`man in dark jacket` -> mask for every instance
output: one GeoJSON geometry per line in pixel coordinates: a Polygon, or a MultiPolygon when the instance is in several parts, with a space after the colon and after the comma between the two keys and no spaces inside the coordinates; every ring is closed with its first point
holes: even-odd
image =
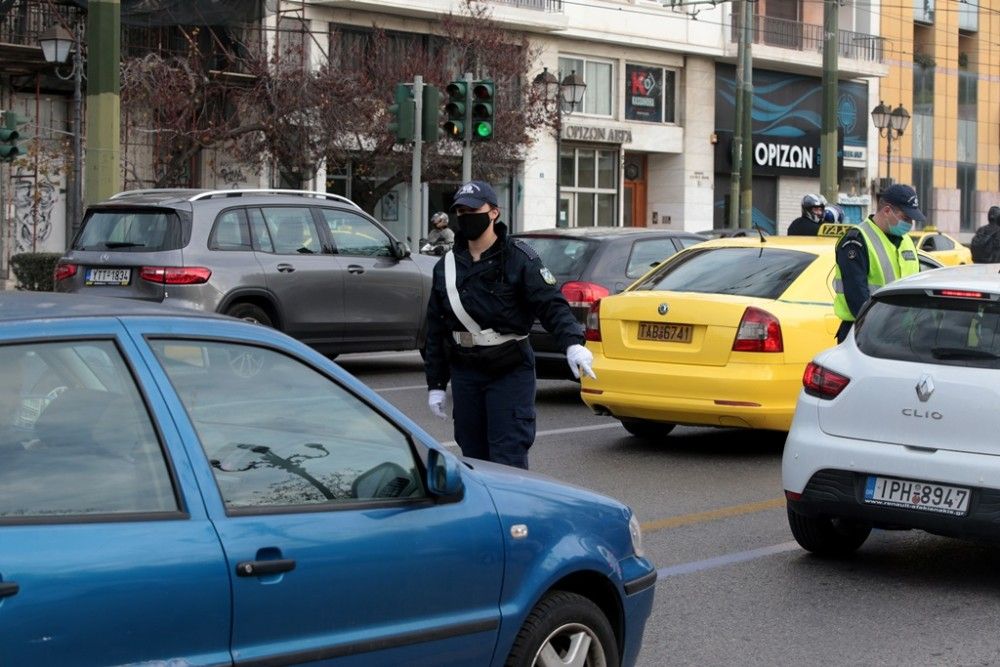
{"type": "Polygon", "coordinates": [[[813,194],[806,194],[801,201],[802,215],[791,222],[787,232],[788,235],[809,235],[814,236],[818,234],[819,227],[824,223],[824,216],[826,208],[826,200],[821,195],[813,194]]]}
{"type": "Polygon", "coordinates": [[[535,359],[527,336],[536,317],[566,351],[568,363],[576,378],[581,372],[593,377],[591,352],[584,347],[584,335],[564,296],[556,287],[556,280],[528,243],[508,236],[492,186],[473,180],[459,188],[452,209],[457,215],[458,231],[453,249],[436,264],[428,307],[425,358],[429,409],[438,417],[445,419],[446,387],[451,380],[455,438],[465,456],[528,468],[527,453],[535,438],[535,359]]]}
{"type": "Polygon", "coordinates": [[[977,229],[973,238],[970,243],[970,247],[974,263],[1000,263],[1000,206],[991,206],[987,214],[988,224],[977,229]]]}

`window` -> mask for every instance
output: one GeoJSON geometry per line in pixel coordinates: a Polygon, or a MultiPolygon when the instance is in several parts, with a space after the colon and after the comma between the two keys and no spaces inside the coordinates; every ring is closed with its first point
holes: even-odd
{"type": "Polygon", "coordinates": [[[529,244],[539,256],[543,264],[550,270],[560,283],[577,279],[589,263],[598,246],[596,242],[570,238],[525,236],[519,238],[529,244]]]}
{"type": "Polygon", "coordinates": [[[856,335],[858,347],[864,354],[880,358],[919,362],[929,364],[996,369],[1000,367],[1000,304],[986,299],[957,299],[921,294],[899,294],[877,299],[856,324],[856,335]]]}
{"type": "Polygon", "coordinates": [[[236,209],[221,213],[216,222],[209,243],[210,249],[227,251],[236,250],[252,251],[252,244],[250,238],[249,230],[243,210],[236,209]]]}
{"type": "Polygon", "coordinates": [[[182,248],[186,242],[179,217],[171,211],[140,209],[131,211],[125,210],[97,210],[90,214],[84,222],[83,231],[73,247],[77,250],[88,250],[111,251],[120,250],[132,252],[156,252],[182,248]]]}
{"type": "Polygon", "coordinates": [[[569,209],[575,212],[568,226],[615,226],[617,217],[618,149],[576,148],[564,145],[561,150],[560,181],[561,185],[560,196],[562,200],[569,200],[569,209]]]}
{"type": "Polygon", "coordinates": [[[664,122],[675,122],[675,82],[676,72],[662,68],[631,64],[626,64],[625,119],[630,120],[659,123],[664,122]]]}
{"type": "Polygon", "coordinates": [[[252,233],[253,250],[271,253],[274,249],[266,223],[260,210],[256,209],[251,209],[247,211],[252,233]]]}
{"type": "Polygon", "coordinates": [[[322,251],[321,245],[317,235],[310,208],[280,207],[282,208],[262,208],[261,212],[273,243],[275,254],[316,254],[322,251]]]}
{"type": "Polygon", "coordinates": [[[0,345],[0,475],[0,518],[88,516],[178,511],[178,506],[169,469],[156,433],[137,386],[117,348],[109,340],[0,345]]]}
{"type": "Polygon", "coordinates": [[[615,92],[613,85],[614,80],[612,63],[579,58],[559,57],[560,78],[564,78],[574,72],[584,80],[586,87],[581,108],[571,110],[593,115],[612,116],[614,111],[613,102],[615,92]]]}
{"type": "Polygon", "coordinates": [[[713,294],[723,294],[774,299],[779,297],[818,256],[812,254],[791,250],[748,247],[744,248],[717,248],[691,251],[668,263],[635,287],[640,290],[655,290],[678,291],[713,294]]]}
{"type": "Polygon", "coordinates": [[[149,342],[183,403],[209,461],[226,507],[230,510],[335,505],[360,502],[380,502],[422,498],[426,495],[408,436],[358,398],[307,365],[275,351],[236,343],[180,340],[154,340],[149,342]]]}
{"type": "Polygon", "coordinates": [[[393,256],[389,240],[385,233],[370,221],[354,213],[331,209],[322,209],[323,218],[327,226],[327,230],[336,253],[342,255],[367,256],[393,256]]]}
{"type": "Polygon", "coordinates": [[[677,252],[676,248],[671,238],[637,241],[634,245],[627,264],[626,276],[630,278],[636,278],[642,275],[658,264],[677,252]]]}

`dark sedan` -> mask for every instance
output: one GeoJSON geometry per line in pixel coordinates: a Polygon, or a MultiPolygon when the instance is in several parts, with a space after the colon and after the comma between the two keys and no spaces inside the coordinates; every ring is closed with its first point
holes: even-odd
{"type": "MultiPolygon", "coordinates": [[[[694,233],[665,229],[608,227],[537,229],[515,235],[527,242],[537,251],[546,267],[553,273],[577,318],[583,328],[591,303],[603,297],[620,292],[649,269],[680,250],[703,241],[707,238],[694,233]]],[[[530,340],[536,356],[538,378],[573,379],[563,351],[559,349],[550,335],[536,322],[531,333],[530,340]]]]}

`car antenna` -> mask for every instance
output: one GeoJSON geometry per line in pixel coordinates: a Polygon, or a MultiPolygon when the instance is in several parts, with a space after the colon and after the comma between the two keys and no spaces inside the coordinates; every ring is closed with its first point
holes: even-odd
{"type": "Polygon", "coordinates": [[[761,243],[766,243],[766,240],[763,232],[760,226],[755,223],[754,222],[753,227],[758,233],[760,240],[761,243]]]}

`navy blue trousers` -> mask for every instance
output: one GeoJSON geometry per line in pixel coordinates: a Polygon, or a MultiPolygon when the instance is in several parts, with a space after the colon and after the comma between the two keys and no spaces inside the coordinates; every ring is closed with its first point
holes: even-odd
{"type": "Polygon", "coordinates": [[[527,469],[528,465],[528,450],[534,442],[536,427],[535,399],[536,383],[533,352],[527,344],[521,347],[525,358],[523,363],[512,371],[499,376],[493,376],[473,367],[455,364],[451,368],[453,415],[456,441],[466,457],[481,459],[527,469]]]}

